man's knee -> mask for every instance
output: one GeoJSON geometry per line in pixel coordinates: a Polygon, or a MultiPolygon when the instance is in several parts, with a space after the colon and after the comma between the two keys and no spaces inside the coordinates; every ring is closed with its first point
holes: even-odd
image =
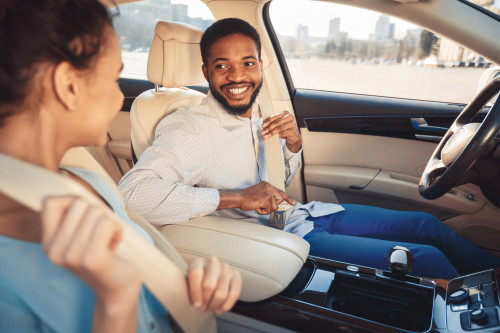
{"type": "Polygon", "coordinates": [[[441,236],[448,231],[449,231],[448,227],[443,224],[438,218],[431,214],[422,212],[415,212],[415,217],[416,217],[415,221],[419,221],[418,226],[418,230],[419,234],[424,235],[432,236],[433,237],[437,237],[441,236]]]}
{"type": "Polygon", "coordinates": [[[459,274],[453,265],[449,261],[442,251],[433,246],[427,245],[420,245],[415,249],[411,249],[414,257],[414,272],[409,274],[433,278],[453,278],[459,276],[459,274]]]}

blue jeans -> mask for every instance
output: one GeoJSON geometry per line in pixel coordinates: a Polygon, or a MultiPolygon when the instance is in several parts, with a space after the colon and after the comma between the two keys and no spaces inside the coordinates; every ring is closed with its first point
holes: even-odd
{"type": "Polygon", "coordinates": [[[451,278],[495,267],[500,265],[500,259],[486,252],[458,235],[430,214],[418,212],[396,211],[374,207],[350,204],[344,204],[345,211],[317,218],[309,217],[314,223],[314,230],[303,237],[309,242],[311,255],[359,265],[388,270],[387,256],[390,249],[397,245],[406,247],[412,252],[414,259],[413,266],[410,275],[432,278],[451,278]]]}

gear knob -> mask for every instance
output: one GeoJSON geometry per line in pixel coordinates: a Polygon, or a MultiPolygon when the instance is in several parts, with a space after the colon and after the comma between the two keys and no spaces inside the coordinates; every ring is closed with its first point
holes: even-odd
{"type": "Polygon", "coordinates": [[[395,246],[389,251],[388,258],[388,264],[390,268],[393,275],[402,276],[406,274],[411,271],[413,264],[413,256],[410,250],[405,247],[399,246],[395,246]]]}

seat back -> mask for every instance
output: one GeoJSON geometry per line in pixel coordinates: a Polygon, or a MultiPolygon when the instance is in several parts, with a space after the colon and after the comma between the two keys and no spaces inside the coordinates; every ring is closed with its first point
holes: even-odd
{"type": "Polygon", "coordinates": [[[185,87],[192,85],[203,83],[205,79],[201,69],[202,61],[199,47],[202,31],[188,24],[159,21],[156,26],[148,57],[147,74],[148,79],[155,84],[155,88],[144,92],[137,97],[133,103],[130,114],[131,120],[131,135],[133,152],[138,159],[146,148],[152,144],[156,127],[159,121],[164,117],[177,109],[187,106],[199,104],[205,95],[199,92],[185,87]]]}

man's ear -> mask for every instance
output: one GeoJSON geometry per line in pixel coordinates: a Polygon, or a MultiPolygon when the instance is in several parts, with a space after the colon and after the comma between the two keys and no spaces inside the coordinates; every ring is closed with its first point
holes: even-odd
{"type": "Polygon", "coordinates": [[[202,64],[202,71],[206,80],[208,81],[206,82],[209,82],[208,71],[208,69],[205,64],[202,64]]]}
{"type": "Polygon", "coordinates": [[[81,79],[76,69],[68,62],[61,62],[55,66],[53,74],[53,80],[54,92],[57,98],[63,105],[68,111],[72,111],[76,109],[77,102],[79,90],[80,80],[81,79]]]}

